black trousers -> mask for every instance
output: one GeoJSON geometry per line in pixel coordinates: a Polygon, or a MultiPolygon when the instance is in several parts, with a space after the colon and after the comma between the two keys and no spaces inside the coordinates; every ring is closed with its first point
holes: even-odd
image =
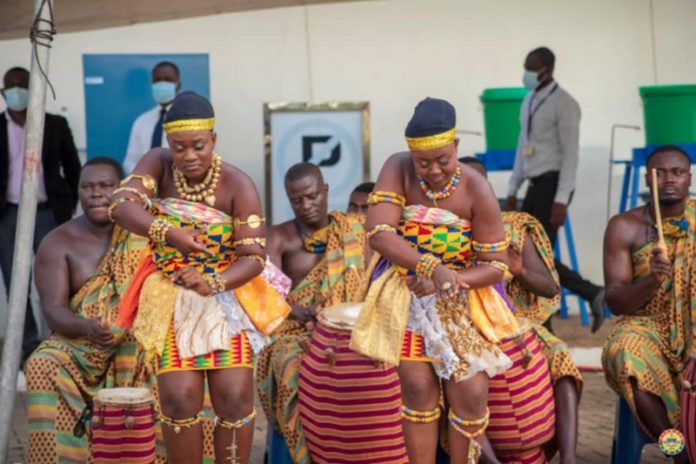
{"type": "MultiPolygon", "coordinates": [[[[523,202],[522,211],[529,213],[540,221],[552,244],[556,241],[558,229],[549,223],[551,211],[558,185],[559,177],[559,171],[551,171],[530,179],[530,184],[523,202]]],[[[595,298],[602,288],[585,279],[579,274],[556,259],[555,265],[559,274],[561,285],[573,293],[590,302],[595,298]]]]}
{"type": "MultiPolygon", "coordinates": [[[[0,217],[0,267],[2,271],[4,284],[9,298],[9,294],[12,275],[12,266],[18,209],[18,205],[8,204],[6,210],[0,217]]],[[[22,361],[24,361],[39,344],[38,331],[38,325],[34,318],[30,299],[28,299],[26,307],[26,314],[22,347],[22,361]]],[[[53,211],[45,205],[41,205],[37,210],[33,248],[35,253],[42,239],[56,226],[56,222],[53,211]]]]}

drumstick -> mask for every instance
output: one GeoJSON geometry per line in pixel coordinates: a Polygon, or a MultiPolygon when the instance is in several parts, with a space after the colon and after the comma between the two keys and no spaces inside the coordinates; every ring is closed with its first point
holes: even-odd
{"type": "Polygon", "coordinates": [[[652,176],[652,186],[651,190],[653,203],[658,235],[658,242],[657,247],[666,252],[666,246],[664,240],[663,230],[661,220],[661,213],[659,203],[658,191],[657,178],[657,171],[653,168],[651,172],[652,176]]]}

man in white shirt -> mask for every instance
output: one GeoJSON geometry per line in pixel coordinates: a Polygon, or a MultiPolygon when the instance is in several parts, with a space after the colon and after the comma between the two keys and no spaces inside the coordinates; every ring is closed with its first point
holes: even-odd
{"type": "MultiPolygon", "coordinates": [[[[522,103],[520,115],[521,127],[513,172],[509,182],[508,197],[504,209],[515,210],[517,203],[516,194],[523,182],[528,179],[530,183],[521,210],[535,216],[542,224],[551,241],[555,243],[557,231],[565,222],[568,207],[575,189],[579,146],[580,107],[573,97],[553,79],[555,56],[549,48],[541,47],[530,52],[525,61],[524,85],[530,90],[522,103]]],[[[557,261],[556,266],[563,286],[588,301],[592,310],[593,320],[592,331],[598,330],[604,320],[604,289],[586,280],[563,264],[557,261]]]]}
{"type": "Polygon", "coordinates": [[[180,89],[180,74],[179,69],[173,62],[163,61],[154,66],[152,73],[152,96],[159,105],[141,114],[134,122],[130,133],[129,142],[123,166],[125,172],[130,173],[144,154],[152,148],[169,146],[162,130],[162,124],[167,110],[180,89]]]}

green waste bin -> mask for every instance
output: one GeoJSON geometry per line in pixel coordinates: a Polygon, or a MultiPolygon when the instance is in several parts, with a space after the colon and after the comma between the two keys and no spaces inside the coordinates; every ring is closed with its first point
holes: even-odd
{"type": "Polygon", "coordinates": [[[647,146],[658,144],[685,144],[696,143],[696,84],[686,85],[665,85],[640,87],[639,92],[643,102],[644,123],[646,142],[647,146]]]}
{"type": "Polygon", "coordinates": [[[480,98],[483,105],[486,146],[487,151],[502,150],[516,150],[520,128],[519,118],[521,104],[527,92],[527,88],[489,88],[484,90],[480,98]]]}

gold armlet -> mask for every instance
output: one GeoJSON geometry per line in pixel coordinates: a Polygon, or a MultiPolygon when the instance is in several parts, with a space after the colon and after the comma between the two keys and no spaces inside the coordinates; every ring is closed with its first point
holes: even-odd
{"type": "Polygon", "coordinates": [[[476,241],[472,241],[472,248],[474,252],[481,253],[492,253],[505,251],[509,246],[510,241],[504,240],[499,242],[487,243],[478,242],[476,241]]]}
{"type": "Polygon", "coordinates": [[[107,214],[110,221],[114,223],[114,220],[112,216],[113,215],[113,211],[119,206],[126,202],[130,202],[137,203],[136,199],[132,197],[123,197],[115,200],[110,204],[107,210],[107,214]]]}
{"type": "Polygon", "coordinates": [[[381,232],[391,232],[395,233],[397,232],[395,227],[388,224],[379,224],[375,226],[372,229],[367,232],[366,237],[368,240],[375,235],[381,232]]]}
{"type": "Polygon", "coordinates": [[[235,248],[241,246],[259,245],[264,248],[266,247],[266,238],[260,237],[245,237],[247,238],[242,238],[233,242],[231,247],[235,248]]]}
{"type": "Polygon", "coordinates": [[[376,191],[368,194],[368,205],[375,205],[381,203],[386,203],[393,204],[402,208],[406,205],[406,200],[404,196],[393,192],[383,191],[376,191]]]}
{"type": "Polygon", "coordinates": [[[148,190],[151,191],[153,196],[157,196],[157,184],[153,177],[147,175],[131,174],[120,182],[120,187],[124,187],[129,181],[134,180],[139,180],[143,186],[148,190]]]}
{"type": "Polygon", "coordinates": [[[239,259],[248,259],[253,260],[260,264],[263,270],[265,268],[266,264],[266,260],[260,256],[252,254],[247,254],[249,255],[243,255],[239,256],[239,259]]]}
{"type": "Polygon", "coordinates": [[[236,230],[240,227],[245,225],[252,229],[256,229],[260,227],[262,223],[266,221],[266,218],[260,216],[256,214],[250,214],[245,221],[240,218],[233,218],[233,226],[236,230]]]}

